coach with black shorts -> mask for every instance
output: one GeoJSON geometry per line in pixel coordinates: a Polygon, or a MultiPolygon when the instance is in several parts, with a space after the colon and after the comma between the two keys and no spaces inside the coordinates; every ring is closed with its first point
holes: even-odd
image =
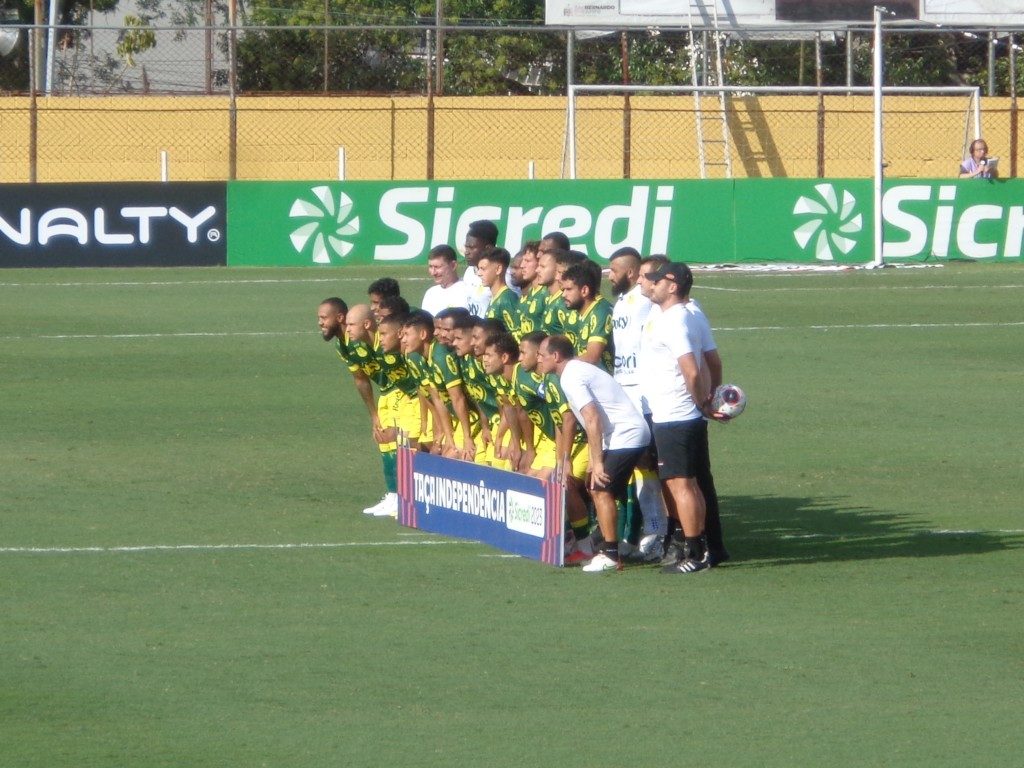
{"type": "Polygon", "coordinates": [[[538,351],[537,363],[540,373],[557,375],[569,406],[577,420],[585,428],[590,454],[590,488],[603,541],[599,552],[582,570],[590,573],[621,569],[618,547],[616,498],[625,494],[627,484],[641,455],[648,449],[651,437],[646,421],[622,387],[603,369],[584,361],[576,359],[573,345],[566,337],[555,335],[544,339],[538,351]]]}
{"type": "Polygon", "coordinates": [[[702,409],[708,401],[709,376],[701,370],[703,364],[698,327],[684,307],[693,281],[691,270],[684,264],[669,262],[646,274],[650,284],[649,292],[653,305],[642,331],[638,364],[641,392],[650,410],[658,459],[658,473],[662,483],[669,512],[679,520],[683,535],[680,559],[664,568],[662,572],[684,574],[698,572],[709,567],[705,529],[705,501],[697,481],[698,468],[708,455],[707,423],[702,409]]]}

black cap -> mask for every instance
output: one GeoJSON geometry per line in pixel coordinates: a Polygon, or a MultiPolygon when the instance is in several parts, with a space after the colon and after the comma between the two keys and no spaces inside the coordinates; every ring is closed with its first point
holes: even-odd
{"type": "Polygon", "coordinates": [[[679,294],[687,294],[692,286],[693,278],[690,268],[684,263],[668,262],[655,269],[648,272],[646,276],[650,282],[656,282],[665,279],[672,280],[680,286],[679,294]]]}

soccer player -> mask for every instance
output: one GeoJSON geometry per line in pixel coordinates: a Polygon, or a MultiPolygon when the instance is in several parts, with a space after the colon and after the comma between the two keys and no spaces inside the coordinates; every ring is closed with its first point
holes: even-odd
{"type": "MultiPolygon", "coordinates": [[[[344,301],[336,296],[322,301],[318,307],[318,324],[324,341],[335,341],[337,354],[349,369],[358,393],[370,416],[372,434],[375,442],[380,445],[384,435],[383,426],[379,419],[371,381],[356,355],[354,346],[350,344],[345,332],[350,310],[344,301]]],[[[373,515],[389,506],[389,470],[387,459],[382,455],[382,461],[385,484],[385,494],[377,504],[362,510],[366,514],[373,515]]],[[[397,506],[397,496],[393,501],[397,506]]]]}
{"type": "Polygon", "coordinates": [[[488,319],[498,319],[509,329],[519,329],[519,296],[506,285],[506,275],[510,262],[510,253],[503,248],[494,248],[483,254],[478,261],[477,272],[483,284],[490,290],[490,302],[484,317],[488,319]]]}
{"type": "Polygon", "coordinates": [[[499,462],[496,443],[502,431],[502,425],[497,382],[485,372],[474,342],[475,328],[484,321],[473,316],[456,317],[452,334],[452,347],[459,364],[463,387],[470,405],[478,412],[479,438],[475,460],[480,463],[498,466],[503,463],[499,462]]]}
{"type": "Polygon", "coordinates": [[[465,316],[459,307],[440,314],[439,324],[435,321],[435,328],[441,333],[430,346],[426,356],[433,386],[431,393],[437,414],[448,412],[451,431],[444,433],[442,448],[445,456],[474,462],[478,448],[476,441],[480,428],[480,421],[465,392],[461,370],[455,353],[451,346],[453,327],[457,317],[465,316]]]}
{"type": "Polygon", "coordinates": [[[396,433],[396,391],[394,385],[381,375],[381,369],[373,349],[375,326],[369,306],[364,304],[352,306],[345,315],[344,329],[341,333],[324,319],[323,310],[337,305],[329,299],[321,304],[319,316],[322,334],[326,341],[336,337],[338,354],[347,365],[352,374],[358,391],[371,417],[372,433],[380,451],[386,491],[384,497],[374,506],[364,509],[364,514],[379,516],[397,516],[396,433]],[[374,402],[372,384],[377,383],[380,393],[379,398],[374,402]]]}
{"type": "Polygon", "coordinates": [[[377,354],[382,376],[396,389],[395,404],[396,427],[403,432],[409,444],[417,448],[421,437],[427,433],[429,426],[426,404],[421,396],[418,377],[404,356],[402,348],[402,330],[405,316],[388,316],[379,321],[377,333],[377,354]]]}
{"type": "Polygon", "coordinates": [[[659,464],[659,474],[665,493],[665,500],[670,513],[678,519],[683,535],[680,559],[665,566],[664,573],[686,574],[698,572],[709,567],[705,529],[706,506],[704,498],[696,479],[698,465],[708,460],[707,423],[703,417],[709,401],[708,376],[700,374],[703,363],[698,331],[684,308],[692,282],[692,275],[687,265],[670,262],[648,273],[650,296],[653,306],[641,336],[640,371],[642,393],[650,409],[659,464]]]}
{"type": "Polygon", "coordinates": [[[537,329],[549,335],[560,335],[564,332],[565,324],[570,311],[565,305],[560,282],[566,268],[572,263],[587,258],[581,254],[569,251],[543,250],[543,241],[539,257],[537,279],[538,283],[546,288],[547,292],[545,297],[541,327],[537,329]]]}
{"type": "Polygon", "coordinates": [[[496,425],[492,425],[492,432],[498,436],[495,441],[495,460],[492,464],[501,468],[511,470],[520,470],[520,464],[523,454],[520,428],[513,385],[515,369],[518,364],[519,352],[518,343],[512,334],[507,332],[491,336],[486,340],[483,354],[480,360],[483,372],[493,384],[500,412],[496,425]],[[504,439],[503,430],[507,433],[509,439],[504,439]]]}
{"type": "Polygon", "coordinates": [[[457,260],[456,252],[449,245],[439,245],[432,248],[428,255],[428,273],[435,283],[425,292],[421,307],[432,315],[437,315],[441,310],[452,307],[462,307],[468,309],[470,304],[470,287],[458,279],[456,268],[457,260]]]}
{"type": "Polygon", "coordinates": [[[562,275],[561,286],[563,299],[570,312],[565,323],[565,334],[573,344],[578,359],[601,367],[610,374],[614,371],[613,306],[600,294],[601,269],[596,263],[589,260],[569,266],[562,275]]]}
{"type": "Polygon", "coordinates": [[[547,286],[541,284],[537,279],[539,252],[539,241],[531,241],[526,243],[517,258],[522,258],[518,280],[518,286],[521,292],[519,308],[519,329],[513,329],[514,335],[521,340],[525,335],[541,329],[544,315],[544,299],[547,294],[547,286]]]}
{"type": "Polygon", "coordinates": [[[568,547],[567,562],[578,562],[591,557],[593,553],[589,545],[589,516],[581,493],[589,466],[589,456],[584,435],[577,427],[576,418],[569,408],[556,375],[542,375],[537,369],[539,347],[546,337],[541,331],[525,335],[519,345],[519,362],[506,375],[512,390],[512,410],[520,425],[524,454],[519,467],[529,475],[548,481],[559,465],[559,455],[568,457],[561,476],[565,483],[567,520],[573,535],[572,542],[584,548],[568,547]]]}
{"type": "MultiPolygon", "coordinates": [[[[652,306],[649,298],[643,294],[640,276],[642,265],[641,255],[634,249],[625,246],[613,253],[609,260],[609,278],[612,292],[616,297],[613,314],[615,362],[613,376],[641,412],[648,418],[649,410],[643,402],[639,386],[638,363],[641,331],[652,306]]],[[[655,467],[645,458],[639,464],[634,475],[636,499],[643,519],[642,535],[639,545],[641,559],[660,560],[664,553],[664,540],[668,531],[665,505],[655,467]]]]}
{"type": "Polygon", "coordinates": [[[384,277],[376,280],[371,283],[367,290],[371,310],[377,320],[379,321],[378,309],[382,300],[389,297],[396,297],[400,296],[400,287],[398,283],[394,278],[388,277],[384,277]]]}
{"type": "Polygon", "coordinates": [[[385,318],[390,317],[398,317],[403,318],[410,313],[410,307],[406,299],[400,296],[395,295],[383,297],[378,303],[377,307],[373,312],[378,323],[385,318]]]}
{"type": "Polygon", "coordinates": [[[410,374],[418,383],[418,393],[426,411],[426,431],[420,431],[420,448],[439,455],[442,451],[443,437],[446,435],[450,445],[452,437],[451,421],[445,408],[439,412],[435,407],[436,401],[433,395],[433,382],[428,358],[434,339],[434,322],[430,314],[422,310],[416,310],[405,317],[402,324],[401,339],[401,346],[410,374]]]}
{"type": "Polygon", "coordinates": [[[577,360],[571,342],[564,336],[548,337],[541,345],[538,355],[538,370],[543,373],[557,373],[569,406],[586,433],[590,458],[590,488],[603,540],[599,552],[582,570],[592,572],[621,569],[618,550],[616,498],[623,495],[638,460],[650,443],[650,434],[646,421],[611,375],[596,366],[577,360]]]}

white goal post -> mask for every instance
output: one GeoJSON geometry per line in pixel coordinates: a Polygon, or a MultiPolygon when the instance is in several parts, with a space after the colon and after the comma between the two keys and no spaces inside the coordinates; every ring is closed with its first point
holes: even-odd
{"type": "MultiPolygon", "coordinates": [[[[839,96],[844,95],[871,96],[875,90],[870,86],[714,86],[670,85],[655,86],[633,85],[594,85],[570,84],[568,88],[564,161],[562,178],[576,179],[578,167],[578,112],[577,97],[581,95],[611,95],[712,96],[743,97],[765,95],[839,96]]],[[[882,89],[883,95],[967,96],[964,113],[961,155],[965,155],[968,143],[981,136],[980,88],[973,86],[909,87],[887,86],[882,89]]],[[[698,146],[695,151],[702,152],[698,146]]]]}

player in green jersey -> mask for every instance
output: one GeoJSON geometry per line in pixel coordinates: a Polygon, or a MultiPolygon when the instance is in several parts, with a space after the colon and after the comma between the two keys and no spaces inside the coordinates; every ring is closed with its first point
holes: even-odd
{"type": "MultiPolygon", "coordinates": [[[[357,307],[349,309],[344,301],[336,296],[322,301],[318,308],[318,323],[324,341],[335,341],[337,353],[350,372],[357,390],[370,416],[373,437],[378,446],[384,445],[386,425],[381,423],[374,397],[370,376],[357,351],[358,345],[352,343],[346,334],[346,327],[351,319],[361,322],[362,311],[357,307]]],[[[382,464],[385,482],[385,494],[378,503],[363,510],[368,515],[389,514],[393,505],[397,511],[397,496],[391,496],[395,491],[393,480],[395,476],[386,453],[381,450],[382,464]]]]}
{"type": "Polygon", "coordinates": [[[514,283],[521,291],[519,310],[519,329],[513,329],[515,337],[520,340],[527,334],[541,329],[543,322],[547,287],[538,281],[538,241],[529,241],[516,257],[521,259],[518,276],[513,276],[514,283]]]}
{"type": "Polygon", "coordinates": [[[421,437],[427,430],[426,406],[419,394],[419,381],[401,350],[401,334],[404,317],[394,316],[386,316],[378,322],[376,352],[381,369],[381,375],[394,387],[398,394],[395,398],[395,410],[398,429],[402,431],[408,443],[417,448],[421,437]]]}
{"type": "Polygon", "coordinates": [[[571,310],[566,306],[561,287],[561,279],[566,269],[573,264],[586,260],[586,256],[576,251],[541,251],[538,270],[538,280],[549,289],[545,302],[544,318],[541,329],[548,335],[562,335],[570,317],[571,310]]]}
{"type": "Polygon", "coordinates": [[[461,371],[463,387],[472,407],[479,414],[480,438],[476,462],[508,468],[499,462],[495,445],[499,435],[503,435],[505,430],[501,421],[500,407],[497,390],[493,378],[486,375],[481,362],[475,353],[473,334],[475,327],[484,322],[475,316],[456,317],[452,334],[452,347],[457,357],[461,371]]]}
{"type": "Polygon", "coordinates": [[[518,295],[507,286],[506,275],[511,259],[509,252],[503,248],[495,248],[486,252],[478,261],[477,272],[483,285],[490,289],[491,299],[484,318],[500,320],[508,330],[516,330],[519,326],[520,299],[518,295]]]}
{"type": "Polygon", "coordinates": [[[446,407],[436,408],[440,398],[435,398],[433,380],[428,354],[434,341],[434,321],[428,312],[418,310],[409,314],[403,321],[401,335],[401,347],[411,375],[418,383],[418,391],[427,413],[426,431],[421,433],[420,438],[421,448],[440,455],[445,444],[452,445],[452,431],[451,422],[446,407]]]}
{"type": "Polygon", "coordinates": [[[439,312],[435,320],[435,329],[439,336],[430,346],[426,355],[433,384],[432,395],[435,399],[435,410],[439,410],[439,404],[448,412],[452,429],[450,438],[445,434],[442,453],[450,458],[457,458],[467,461],[474,461],[478,450],[477,441],[480,421],[466,396],[460,367],[453,349],[449,347],[455,318],[465,313],[447,309],[439,312]]]}
{"type": "Polygon", "coordinates": [[[572,343],[578,359],[603,368],[611,375],[614,371],[613,316],[615,307],[600,294],[601,268],[592,260],[569,266],[563,275],[561,285],[566,305],[571,311],[565,325],[565,335],[572,343]]]}
{"type": "Polygon", "coordinates": [[[537,351],[545,336],[542,332],[534,332],[523,337],[519,345],[518,362],[504,368],[502,374],[510,390],[510,418],[519,424],[524,448],[524,456],[520,465],[527,474],[548,481],[558,465],[559,444],[571,446],[562,455],[568,455],[568,468],[559,473],[566,485],[566,506],[567,516],[575,541],[585,541],[589,531],[589,517],[582,493],[583,484],[589,464],[589,452],[556,377],[546,376],[537,371],[537,351]]]}

